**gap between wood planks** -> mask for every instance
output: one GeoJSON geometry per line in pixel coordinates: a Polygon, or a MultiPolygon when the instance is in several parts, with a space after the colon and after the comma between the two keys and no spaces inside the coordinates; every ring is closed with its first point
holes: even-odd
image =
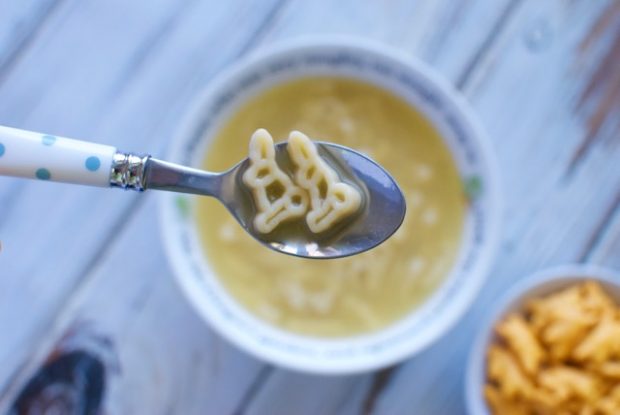
{"type": "Polygon", "coordinates": [[[603,127],[609,122],[617,122],[612,127],[611,136],[616,135],[616,139],[620,139],[620,122],[609,115],[620,113],[620,71],[618,67],[620,60],[620,2],[613,2],[600,15],[589,34],[579,45],[579,59],[590,59],[589,49],[596,39],[605,35],[611,36],[611,45],[605,53],[589,82],[579,98],[575,108],[575,113],[586,112],[587,123],[587,132],[585,137],[574,153],[566,172],[566,176],[570,176],[590,151],[597,140],[603,127]],[[603,97],[597,100],[594,110],[587,114],[586,110],[587,104],[596,99],[599,94],[603,97]]]}
{"type": "Polygon", "coordinates": [[[27,33],[13,45],[13,48],[3,62],[0,62],[0,85],[1,85],[16,65],[22,55],[34,41],[38,36],[49,19],[60,7],[65,0],[52,0],[52,2],[39,13],[32,22],[31,27],[26,30],[27,33]]]}
{"type": "MultiPolygon", "coordinates": [[[[114,241],[124,230],[126,224],[142,212],[145,202],[145,198],[138,198],[135,202],[131,203],[119,213],[118,219],[108,228],[108,232],[102,236],[100,245],[93,250],[94,254],[78,274],[85,276],[78,281],[75,287],[66,300],[53,314],[56,316],[49,325],[49,329],[44,331],[43,339],[51,339],[34,345],[33,352],[29,353],[32,358],[17,367],[7,378],[7,388],[0,392],[0,411],[7,409],[16,393],[27,381],[33,370],[47,355],[49,350],[56,340],[65,323],[74,305],[88,289],[91,281],[92,270],[96,268],[110,250],[114,241]]],[[[279,0],[267,11],[257,29],[229,60],[233,61],[244,55],[258,44],[289,0],[279,0]]],[[[161,28],[152,35],[144,45],[134,63],[141,65],[166,37],[179,21],[181,15],[188,12],[191,7],[183,7],[181,12],[175,14],[164,22],[161,28]]],[[[33,29],[28,36],[28,41],[22,44],[24,49],[17,50],[8,64],[0,69],[0,84],[14,68],[16,62],[41,31],[40,26],[33,29]]],[[[65,0],[57,0],[39,21],[42,26],[65,0]]],[[[166,143],[162,143],[159,147],[154,149],[154,152],[163,152],[166,143]]],[[[269,366],[265,366],[267,374],[273,369],[269,366]]],[[[226,66],[230,61],[226,61],[221,65],[226,66]]]]}
{"type": "Polygon", "coordinates": [[[132,57],[118,74],[117,78],[111,85],[108,92],[102,101],[112,101],[111,98],[116,97],[125,85],[131,84],[133,79],[138,75],[151,55],[157,52],[167,34],[171,32],[178,24],[182,17],[191,11],[192,7],[197,4],[197,0],[190,0],[180,4],[180,5],[157,29],[143,40],[132,57]]]}
{"type": "Polygon", "coordinates": [[[258,373],[252,383],[250,387],[242,397],[237,408],[232,412],[232,415],[243,415],[249,405],[252,401],[253,397],[257,394],[262,385],[266,383],[268,379],[273,373],[273,367],[268,365],[264,365],[258,373]]]}
{"type": "Polygon", "coordinates": [[[457,89],[461,91],[465,90],[469,84],[474,74],[494,46],[497,40],[505,29],[510,18],[515,15],[515,13],[519,7],[523,4],[524,0],[513,0],[512,2],[508,3],[493,26],[483,42],[464,69],[462,74],[457,78],[456,85],[457,89]]]}
{"type": "Polygon", "coordinates": [[[606,231],[614,221],[615,217],[620,215],[620,188],[617,192],[613,202],[605,212],[599,223],[596,227],[591,237],[588,241],[582,252],[579,256],[578,262],[584,263],[589,261],[597,249],[604,238],[606,231]]]}

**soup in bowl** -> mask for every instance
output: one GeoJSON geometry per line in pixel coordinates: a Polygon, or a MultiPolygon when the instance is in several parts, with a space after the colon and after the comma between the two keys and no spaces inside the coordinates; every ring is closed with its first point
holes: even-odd
{"type": "Polygon", "coordinates": [[[300,130],[315,140],[334,142],[359,150],[386,168],[397,180],[407,199],[407,212],[402,226],[389,240],[373,250],[347,258],[324,260],[294,258],[266,249],[248,235],[215,199],[165,194],[162,203],[164,237],[175,275],[196,309],[219,332],[241,348],[271,362],[291,368],[320,373],[350,373],[384,366],[421,350],[447,330],[465,310],[484,279],[495,244],[499,201],[495,168],[485,137],[462,98],[421,64],[384,47],[354,40],[329,39],[300,41],[260,52],[231,68],[214,81],[172,145],[172,160],[213,171],[224,171],[247,156],[249,138],[257,128],[266,128],[276,141],[285,141],[291,131],[300,130]]]}

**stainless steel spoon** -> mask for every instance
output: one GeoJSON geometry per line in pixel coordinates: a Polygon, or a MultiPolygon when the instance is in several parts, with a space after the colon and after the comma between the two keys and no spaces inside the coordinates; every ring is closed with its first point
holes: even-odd
{"type": "MultiPolygon", "coordinates": [[[[379,165],[367,157],[351,149],[331,143],[317,143],[321,155],[351,182],[365,194],[365,204],[353,221],[346,222],[329,234],[318,236],[303,232],[262,234],[254,230],[252,223],[255,212],[251,194],[240,179],[250,163],[245,159],[229,170],[222,173],[209,172],[164,161],[151,157],[119,152],[114,147],[0,126],[0,175],[4,175],[106,187],[118,187],[140,191],[151,189],[162,190],[215,197],[225,206],[247,232],[260,242],[274,250],[296,256],[314,258],[335,258],[357,254],[377,246],[391,236],[402,223],[406,208],[403,194],[394,179],[379,165]]],[[[281,166],[289,165],[285,142],[276,145],[276,158],[281,166]]]]}

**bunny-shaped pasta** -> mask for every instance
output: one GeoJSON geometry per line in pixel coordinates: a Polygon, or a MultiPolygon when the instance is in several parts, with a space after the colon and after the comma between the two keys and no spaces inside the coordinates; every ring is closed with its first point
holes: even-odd
{"type": "Polygon", "coordinates": [[[337,174],[320,156],[313,142],[305,135],[298,131],[292,131],[289,136],[287,149],[291,159],[296,166],[295,180],[298,185],[308,191],[310,195],[310,211],[306,216],[306,222],[312,233],[319,233],[328,229],[334,224],[357,210],[361,203],[361,196],[358,190],[346,183],[342,182],[337,174]]]}
{"type": "Polygon", "coordinates": [[[243,182],[251,189],[257,209],[257,213],[254,219],[254,226],[257,231],[265,234],[274,230],[281,222],[291,219],[301,217],[306,213],[308,205],[308,198],[306,192],[294,184],[287,174],[280,169],[276,162],[274,144],[271,135],[264,129],[258,129],[252,136],[249,147],[250,167],[243,173],[243,182]]]}

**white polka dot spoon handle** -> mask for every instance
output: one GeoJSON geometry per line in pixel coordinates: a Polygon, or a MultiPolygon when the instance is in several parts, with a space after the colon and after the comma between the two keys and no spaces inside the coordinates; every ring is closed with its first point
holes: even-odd
{"type": "Polygon", "coordinates": [[[146,155],[119,152],[115,147],[28,131],[8,127],[0,126],[0,175],[28,178],[105,187],[117,187],[144,192],[147,188],[197,194],[217,197],[222,188],[222,178],[231,171],[220,174],[203,171],[156,159],[146,155]]]}
{"type": "Polygon", "coordinates": [[[117,151],[114,147],[12,128],[0,126],[0,175],[4,175],[36,179],[82,184],[94,186],[110,187],[111,171],[117,151]]]}

